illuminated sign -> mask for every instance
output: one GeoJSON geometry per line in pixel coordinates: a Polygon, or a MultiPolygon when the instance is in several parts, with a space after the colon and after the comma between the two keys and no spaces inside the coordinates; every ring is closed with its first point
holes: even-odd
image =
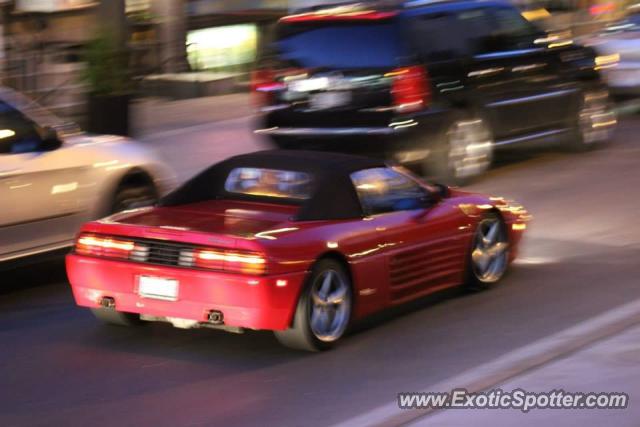
{"type": "Polygon", "coordinates": [[[229,26],[215,27],[192,31],[187,34],[187,51],[188,59],[193,69],[198,70],[220,70],[231,69],[235,66],[252,63],[255,59],[257,47],[257,27],[253,24],[242,24],[229,26]]]}
{"type": "Polygon", "coordinates": [[[205,0],[197,0],[188,3],[188,13],[191,15],[200,15],[215,14],[246,10],[276,9],[286,10],[289,6],[290,1],[284,0],[219,0],[215,1],[205,0]]]}
{"type": "Polygon", "coordinates": [[[89,5],[97,2],[91,0],[16,0],[16,10],[26,12],[53,12],[66,10],[89,5]]]}

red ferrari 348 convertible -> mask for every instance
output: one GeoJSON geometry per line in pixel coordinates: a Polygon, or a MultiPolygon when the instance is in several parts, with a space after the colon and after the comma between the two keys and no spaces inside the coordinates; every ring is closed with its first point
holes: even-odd
{"type": "Polygon", "coordinates": [[[509,204],[505,200],[427,184],[403,168],[391,166],[377,160],[339,154],[297,151],[267,151],[233,157],[209,168],[163,199],[156,207],[127,211],[83,226],[72,253],[67,256],[67,270],[77,305],[91,308],[97,317],[109,323],[129,325],[142,321],[165,321],[182,328],[209,327],[239,332],[245,328],[273,330],[281,343],[297,349],[322,350],[330,347],[343,336],[351,322],[378,311],[451,286],[485,287],[500,280],[514,257],[529,215],[521,206],[509,204]]]}

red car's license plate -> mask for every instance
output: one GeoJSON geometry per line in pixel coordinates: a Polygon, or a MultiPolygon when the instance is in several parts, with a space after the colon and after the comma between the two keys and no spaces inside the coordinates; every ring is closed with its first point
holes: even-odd
{"type": "Polygon", "coordinates": [[[178,299],[179,287],[179,281],[174,279],[169,279],[150,276],[138,276],[138,293],[141,297],[171,301],[175,301],[178,299]]]}

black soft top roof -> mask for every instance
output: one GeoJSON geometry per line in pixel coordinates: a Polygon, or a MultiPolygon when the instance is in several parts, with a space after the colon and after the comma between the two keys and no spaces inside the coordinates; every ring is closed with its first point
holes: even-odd
{"type": "Polygon", "coordinates": [[[217,199],[230,199],[301,205],[295,220],[319,220],[356,218],[364,215],[349,174],[359,170],[386,166],[384,161],[345,154],[296,150],[269,150],[235,156],[210,167],[161,200],[159,206],[173,206],[217,199]],[[227,177],[232,170],[241,167],[264,168],[290,171],[305,172],[313,176],[314,186],[311,197],[305,200],[281,199],[261,196],[241,195],[227,192],[224,188],[227,177]]]}

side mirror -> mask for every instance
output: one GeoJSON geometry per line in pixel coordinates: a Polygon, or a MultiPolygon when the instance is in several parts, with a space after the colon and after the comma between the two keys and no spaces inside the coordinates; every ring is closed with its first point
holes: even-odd
{"type": "Polygon", "coordinates": [[[50,127],[45,127],[43,130],[41,140],[41,145],[40,147],[41,151],[52,151],[57,149],[62,146],[62,141],[58,133],[54,128],[50,127]]]}
{"type": "Polygon", "coordinates": [[[439,183],[430,184],[435,188],[437,196],[441,199],[444,199],[450,197],[451,193],[449,186],[439,183]]]}

